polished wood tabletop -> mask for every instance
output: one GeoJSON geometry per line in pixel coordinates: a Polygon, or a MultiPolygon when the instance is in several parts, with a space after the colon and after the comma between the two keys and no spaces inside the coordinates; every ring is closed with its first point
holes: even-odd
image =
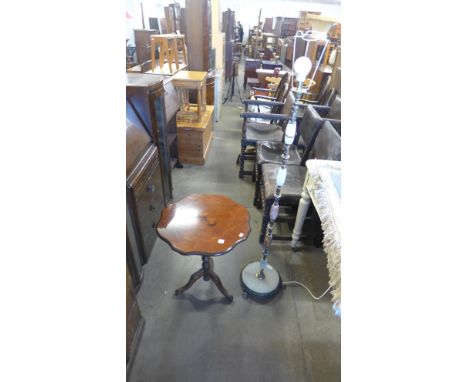
{"type": "Polygon", "coordinates": [[[168,205],[162,212],[157,228],[158,235],[164,240],[176,251],[183,255],[207,255],[211,256],[224,254],[229,251],[237,244],[247,239],[250,232],[249,215],[246,208],[223,195],[193,194],[174,204],[168,205]]]}

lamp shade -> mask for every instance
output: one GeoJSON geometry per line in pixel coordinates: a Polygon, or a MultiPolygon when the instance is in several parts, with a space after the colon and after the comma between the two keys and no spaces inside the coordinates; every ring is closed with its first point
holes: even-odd
{"type": "Polygon", "coordinates": [[[312,63],[310,59],[306,56],[302,56],[297,59],[294,64],[293,67],[297,80],[301,82],[305,80],[306,77],[309,73],[312,67],[312,63]]]}

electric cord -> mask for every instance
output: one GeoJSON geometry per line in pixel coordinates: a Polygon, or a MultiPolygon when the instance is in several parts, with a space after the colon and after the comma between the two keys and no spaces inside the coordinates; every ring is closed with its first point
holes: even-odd
{"type": "Polygon", "coordinates": [[[311,292],[307,286],[300,282],[296,281],[285,281],[287,282],[283,282],[283,285],[289,286],[287,285],[296,286],[301,286],[306,289],[307,292],[311,295],[313,299],[318,300],[319,300],[322,298],[330,291],[331,287],[330,285],[319,297],[317,297],[311,292]]]}

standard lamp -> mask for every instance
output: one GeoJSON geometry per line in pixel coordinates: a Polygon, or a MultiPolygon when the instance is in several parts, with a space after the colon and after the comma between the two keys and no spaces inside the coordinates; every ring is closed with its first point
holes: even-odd
{"type": "Polygon", "coordinates": [[[308,57],[302,56],[295,61],[293,66],[294,74],[298,83],[297,89],[294,91],[295,97],[295,101],[290,121],[287,125],[283,139],[284,147],[281,164],[276,177],[276,188],[273,205],[270,210],[270,219],[267,228],[267,232],[263,244],[263,252],[261,260],[249,263],[241,272],[241,282],[244,293],[255,297],[264,298],[269,298],[275,295],[282,288],[282,280],[277,270],[268,263],[269,250],[272,239],[274,226],[279,212],[279,203],[281,196],[281,190],[285,182],[287,173],[286,162],[289,158],[289,152],[290,146],[293,142],[296,134],[296,120],[299,101],[301,99],[303,90],[303,84],[312,67],[312,63],[308,57]]]}

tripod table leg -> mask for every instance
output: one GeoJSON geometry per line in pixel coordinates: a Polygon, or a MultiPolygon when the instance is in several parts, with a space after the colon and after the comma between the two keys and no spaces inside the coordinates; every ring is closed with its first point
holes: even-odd
{"type": "Polygon", "coordinates": [[[175,295],[179,295],[181,294],[188,289],[199,279],[204,276],[204,270],[203,268],[192,274],[188,282],[183,286],[175,291],[175,295]]]}
{"type": "Polygon", "coordinates": [[[229,294],[222,284],[220,279],[218,275],[214,272],[211,269],[209,272],[209,276],[210,278],[222,294],[226,297],[229,302],[232,302],[233,300],[233,296],[229,294]]]}

